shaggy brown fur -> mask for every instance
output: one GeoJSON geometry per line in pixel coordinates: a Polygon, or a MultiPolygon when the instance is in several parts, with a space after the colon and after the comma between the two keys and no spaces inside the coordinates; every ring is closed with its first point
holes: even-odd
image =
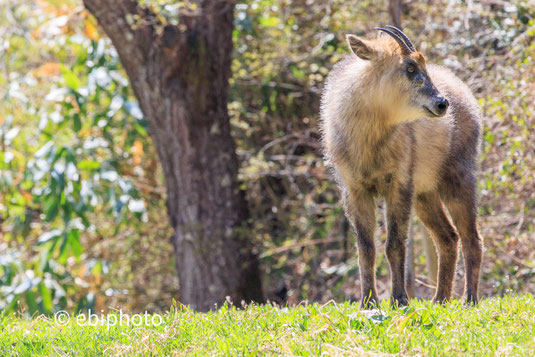
{"type": "Polygon", "coordinates": [[[342,191],[345,211],[357,234],[363,306],[368,306],[378,302],[375,280],[375,197],[382,197],[386,200],[388,229],[386,252],[392,276],[392,303],[404,305],[408,299],[404,284],[405,249],[412,206],[433,237],[439,256],[438,284],[433,301],[440,302],[450,299],[456,264],[459,236],[461,241],[466,273],[465,295],[468,302],[477,302],[477,292],[482,255],[482,240],[478,232],[476,220],[476,184],[477,160],[480,144],[481,112],[469,88],[447,69],[426,64],[424,56],[391,35],[367,40],[348,34],[348,42],[353,54],[337,65],[330,74],[323,93],[321,111],[321,125],[326,156],[333,168],[342,191]],[[452,225],[446,213],[446,207],[453,221],[452,225]]]}

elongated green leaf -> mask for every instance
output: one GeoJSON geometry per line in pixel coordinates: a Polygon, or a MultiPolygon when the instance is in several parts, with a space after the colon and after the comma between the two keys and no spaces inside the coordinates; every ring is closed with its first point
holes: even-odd
{"type": "Polygon", "coordinates": [[[81,120],[80,119],[80,115],[76,113],[73,117],[73,127],[76,132],[79,132],[82,126],[81,120]]]}
{"type": "Polygon", "coordinates": [[[39,290],[41,297],[41,299],[42,307],[44,311],[42,312],[48,313],[52,312],[53,306],[52,300],[52,296],[50,291],[46,286],[44,282],[40,282],[39,286],[39,290]]]}
{"type": "Polygon", "coordinates": [[[76,90],[81,86],[81,82],[79,78],[69,69],[63,65],[61,65],[61,72],[66,85],[70,88],[74,90],[76,90]]]}
{"type": "Polygon", "coordinates": [[[82,252],[83,252],[83,248],[80,242],[80,231],[77,229],[71,229],[68,234],[68,238],[69,244],[73,253],[76,258],[79,258],[82,252]]]}
{"type": "Polygon", "coordinates": [[[26,302],[28,306],[28,313],[31,315],[39,311],[38,306],[36,299],[35,294],[32,290],[28,290],[27,292],[26,290],[25,296],[26,302]]]}
{"type": "Polygon", "coordinates": [[[67,262],[68,254],[68,235],[65,231],[63,235],[62,234],[63,239],[61,241],[60,251],[58,259],[58,261],[60,264],[64,264],[67,262]]]}
{"type": "Polygon", "coordinates": [[[43,212],[45,213],[47,222],[48,221],[52,221],[58,214],[60,201],[59,203],[59,197],[53,194],[49,194],[45,201],[43,205],[43,212]]]}

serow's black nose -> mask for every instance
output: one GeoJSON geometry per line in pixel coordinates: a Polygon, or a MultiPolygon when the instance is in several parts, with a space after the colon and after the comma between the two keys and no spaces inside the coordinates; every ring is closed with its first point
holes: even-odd
{"type": "Polygon", "coordinates": [[[449,104],[448,100],[444,98],[441,98],[437,100],[435,104],[435,113],[439,115],[444,115],[446,112],[449,106],[449,104]]]}

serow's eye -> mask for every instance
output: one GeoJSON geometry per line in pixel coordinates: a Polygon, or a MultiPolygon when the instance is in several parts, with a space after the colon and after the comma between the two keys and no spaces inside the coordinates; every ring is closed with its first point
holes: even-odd
{"type": "Polygon", "coordinates": [[[413,73],[417,70],[416,69],[414,65],[409,65],[407,69],[407,72],[409,73],[413,73]]]}

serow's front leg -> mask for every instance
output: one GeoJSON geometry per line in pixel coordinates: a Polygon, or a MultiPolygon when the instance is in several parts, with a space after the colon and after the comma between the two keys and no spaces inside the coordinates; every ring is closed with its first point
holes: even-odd
{"type": "Polygon", "coordinates": [[[344,205],[347,217],[355,230],[357,238],[358,257],[361,285],[361,306],[366,309],[374,307],[378,304],[378,296],[376,291],[375,274],[375,257],[376,253],[374,240],[375,220],[375,203],[373,198],[368,192],[357,192],[344,192],[344,205]]]}
{"type": "Polygon", "coordinates": [[[408,184],[404,185],[399,185],[386,197],[388,233],[386,244],[386,255],[390,267],[392,282],[391,303],[395,306],[404,306],[408,304],[408,296],[406,291],[404,278],[405,270],[406,245],[407,241],[412,199],[412,187],[408,184]]]}

